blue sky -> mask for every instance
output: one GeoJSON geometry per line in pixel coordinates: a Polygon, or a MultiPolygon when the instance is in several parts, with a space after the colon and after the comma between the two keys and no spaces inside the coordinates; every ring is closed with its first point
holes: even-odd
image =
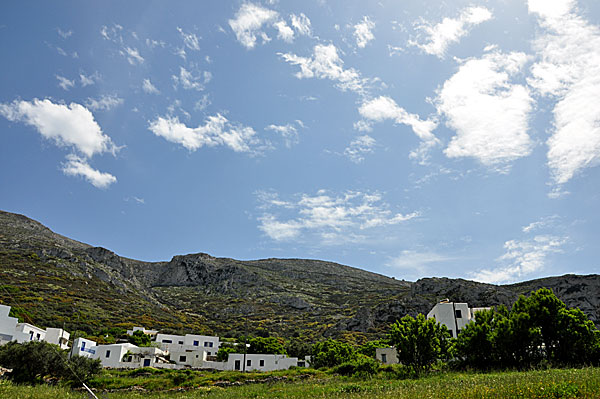
{"type": "Polygon", "coordinates": [[[408,280],[429,276],[458,277],[503,284],[551,275],[598,272],[600,143],[600,3],[591,0],[467,1],[438,2],[406,1],[281,1],[213,2],[82,2],[4,2],[0,7],[0,161],[0,208],[35,218],[59,233],[140,260],[167,260],[177,254],[205,252],[215,256],[252,259],[275,257],[325,259],[408,280]]]}

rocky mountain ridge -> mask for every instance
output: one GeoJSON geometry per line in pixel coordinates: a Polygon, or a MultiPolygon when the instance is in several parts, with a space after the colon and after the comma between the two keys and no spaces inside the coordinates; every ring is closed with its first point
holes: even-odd
{"type": "Polygon", "coordinates": [[[121,257],[107,249],[88,245],[57,234],[41,224],[24,216],[0,211],[0,300],[17,308],[34,321],[50,326],[54,325],[94,331],[102,327],[139,324],[168,331],[189,331],[235,335],[246,329],[258,334],[325,336],[344,336],[349,339],[381,335],[390,323],[407,314],[427,313],[436,302],[443,298],[468,303],[473,306],[511,305],[519,295],[544,286],[550,288],[570,307],[578,306],[598,325],[600,318],[600,275],[583,276],[569,275],[500,286],[458,279],[430,278],[409,282],[330,262],[302,259],[268,259],[248,261],[214,257],[204,253],[174,256],[169,262],[145,262],[121,257]]]}

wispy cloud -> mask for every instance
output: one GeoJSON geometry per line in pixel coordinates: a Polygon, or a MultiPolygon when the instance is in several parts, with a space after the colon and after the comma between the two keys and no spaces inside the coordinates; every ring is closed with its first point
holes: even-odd
{"type": "Polygon", "coordinates": [[[278,20],[274,25],[278,32],[278,38],[288,43],[292,42],[294,38],[294,32],[287,24],[284,20],[278,20]]]}
{"type": "Polygon", "coordinates": [[[298,34],[306,36],[311,36],[311,21],[305,14],[301,13],[298,15],[293,14],[290,16],[291,20],[291,24],[298,34]]]}
{"type": "Polygon", "coordinates": [[[100,78],[100,76],[98,72],[93,73],[95,74],[89,75],[84,74],[86,73],[81,72],[79,76],[80,78],[80,83],[82,87],[86,87],[95,84],[100,78]]]}
{"type": "Polygon", "coordinates": [[[168,141],[179,144],[191,151],[195,151],[203,147],[226,146],[237,152],[243,152],[254,153],[258,151],[259,140],[256,137],[256,132],[250,127],[231,122],[221,114],[207,117],[205,124],[194,128],[187,126],[176,117],[167,116],[157,118],[149,123],[149,129],[157,136],[162,137],[168,141]]]}
{"type": "MultiPolygon", "coordinates": [[[[299,143],[299,136],[297,127],[290,123],[289,123],[285,125],[278,125],[272,124],[266,127],[265,130],[269,130],[275,132],[279,134],[283,137],[285,144],[286,148],[290,148],[294,145],[299,143]]],[[[304,127],[303,121],[297,120],[295,124],[299,127],[304,127]]]]}
{"type": "Polygon", "coordinates": [[[144,62],[144,58],[140,55],[139,51],[136,48],[126,47],[121,51],[121,54],[125,55],[130,65],[136,65],[140,64],[144,62]]]}
{"type": "Polygon", "coordinates": [[[151,79],[144,79],[142,85],[142,89],[145,93],[150,94],[159,94],[160,92],[156,87],[150,80],[151,79]]]}
{"type": "Polygon", "coordinates": [[[193,74],[184,67],[180,67],[180,71],[179,75],[171,75],[176,88],[180,84],[185,90],[195,90],[200,91],[204,90],[205,85],[212,79],[212,74],[207,71],[201,72],[196,75],[193,74]]]}
{"type": "Polygon", "coordinates": [[[336,82],[336,86],[344,91],[348,90],[363,93],[369,81],[361,77],[359,72],[352,68],[344,69],[343,60],[339,57],[337,48],[332,44],[327,45],[319,44],[314,47],[313,53],[311,57],[303,57],[291,53],[279,54],[283,60],[293,65],[298,65],[301,70],[294,75],[299,79],[308,78],[328,79],[336,82]]]}
{"type": "Polygon", "coordinates": [[[356,43],[359,48],[365,48],[367,44],[375,38],[375,37],[372,31],[375,27],[375,23],[371,21],[368,16],[364,16],[362,21],[354,26],[354,36],[356,40],[356,43]]]}
{"type": "Polygon", "coordinates": [[[409,113],[403,108],[398,106],[394,100],[386,96],[380,96],[380,97],[363,102],[358,111],[364,119],[355,125],[359,130],[370,131],[372,123],[377,122],[382,122],[386,120],[391,120],[395,123],[400,124],[404,124],[410,126],[415,134],[422,140],[420,147],[410,153],[410,157],[425,162],[428,156],[429,150],[438,144],[438,140],[432,132],[437,126],[437,121],[429,119],[425,120],[420,119],[418,115],[409,113]]]}
{"type": "Polygon", "coordinates": [[[98,110],[102,110],[107,111],[120,105],[123,104],[124,100],[115,95],[102,95],[99,99],[88,98],[85,103],[88,108],[94,110],[94,111],[98,110]]]}
{"type": "Polygon", "coordinates": [[[66,39],[73,35],[73,31],[71,30],[63,31],[61,28],[57,28],[57,32],[59,36],[60,36],[64,39],[66,39]]]}
{"type": "Polygon", "coordinates": [[[364,161],[366,155],[372,153],[374,148],[376,144],[376,140],[368,135],[357,136],[344,151],[344,155],[354,163],[358,164],[364,161]]]}
{"type": "Polygon", "coordinates": [[[440,254],[435,252],[428,251],[403,250],[399,255],[391,258],[384,264],[387,266],[399,272],[404,278],[411,279],[417,279],[432,274],[432,265],[451,261],[457,259],[454,257],[440,254]]]}
{"type": "Polygon", "coordinates": [[[376,228],[400,224],[420,216],[419,212],[415,211],[405,214],[392,212],[389,205],[383,201],[381,194],[349,191],[334,196],[325,190],[319,190],[316,195],[300,194],[289,200],[281,200],[276,193],[261,191],[257,193],[259,208],[263,213],[257,218],[260,223],[259,228],[270,238],[276,241],[301,240],[317,239],[321,244],[330,245],[336,245],[352,241],[361,241],[365,239],[364,235],[376,228]]]}
{"type": "Polygon", "coordinates": [[[187,33],[183,31],[180,27],[176,27],[181,36],[184,42],[184,44],[187,48],[195,51],[199,51],[200,50],[199,39],[194,33],[187,33]]]}
{"type": "Polygon", "coordinates": [[[416,23],[415,28],[420,32],[415,40],[409,40],[409,45],[418,47],[426,53],[442,58],[444,57],[448,47],[452,44],[459,42],[462,37],[466,36],[473,27],[486,21],[492,18],[492,13],[484,7],[478,6],[472,6],[463,10],[457,18],[444,18],[441,23],[435,24],[422,20],[416,23]]]}
{"type": "Polygon", "coordinates": [[[59,83],[58,84],[63,90],[67,91],[71,88],[74,87],[75,83],[74,80],[70,80],[67,78],[59,75],[55,75],[55,76],[59,83]]]}
{"type": "Polygon", "coordinates": [[[528,81],[538,94],[556,102],[553,110],[554,120],[552,135],[548,141],[548,164],[555,184],[564,184],[582,170],[600,164],[600,108],[596,105],[600,103],[600,28],[590,23],[578,15],[574,0],[552,1],[528,0],[529,12],[537,16],[539,24],[542,29],[534,42],[534,47],[537,51],[538,58],[531,68],[532,77],[528,81]]]}
{"type": "Polygon", "coordinates": [[[485,165],[500,170],[505,170],[512,161],[530,154],[534,145],[528,134],[529,116],[533,106],[533,100],[526,86],[511,82],[522,70],[529,58],[525,53],[515,52],[506,54],[495,51],[477,59],[470,59],[460,66],[458,72],[445,82],[439,91],[435,102],[438,112],[446,117],[446,125],[457,132],[444,152],[449,157],[473,157],[485,165]]]}

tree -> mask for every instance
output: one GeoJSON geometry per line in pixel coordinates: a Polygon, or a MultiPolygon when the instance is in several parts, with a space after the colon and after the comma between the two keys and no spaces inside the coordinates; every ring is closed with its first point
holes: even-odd
{"type": "Polygon", "coordinates": [[[66,360],[66,355],[58,346],[42,341],[32,341],[22,344],[12,341],[0,348],[0,365],[13,370],[8,376],[17,383],[25,383],[34,384],[43,382],[43,378],[47,376],[58,377],[61,373],[63,368],[63,364],[66,360]]]}
{"type": "Polygon", "coordinates": [[[306,355],[307,356],[311,354],[312,346],[308,341],[308,337],[294,337],[287,341],[285,347],[287,354],[291,357],[296,357],[300,359],[304,359],[306,355]]]}
{"type": "Polygon", "coordinates": [[[133,344],[139,347],[146,347],[151,346],[151,341],[150,336],[146,334],[139,330],[138,330],[132,333],[132,335],[128,336],[128,341],[133,344]]]}
{"type": "Polygon", "coordinates": [[[358,352],[366,356],[374,358],[376,355],[376,349],[379,348],[384,348],[389,347],[389,342],[386,340],[377,340],[373,341],[369,341],[365,343],[358,348],[358,352]]]}
{"type": "Polygon", "coordinates": [[[494,327],[494,310],[490,310],[478,311],[475,315],[475,321],[466,325],[458,336],[455,344],[456,356],[467,366],[479,369],[485,369],[491,367],[495,361],[495,355],[491,337],[494,327]]]}
{"type": "Polygon", "coordinates": [[[273,337],[256,337],[249,340],[249,348],[248,353],[261,354],[287,354],[284,344],[284,340],[279,338],[273,337]]]}
{"type": "Polygon", "coordinates": [[[102,365],[100,359],[92,359],[82,356],[71,356],[64,365],[60,374],[62,380],[73,386],[81,386],[82,383],[86,383],[94,377],[99,374],[102,369],[102,365]]]}
{"type": "Polygon", "coordinates": [[[449,350],[449,344],[451,337],[447,328],[443,325],[436,322],[435,319],[426,319],[423,314],[418,314],[416,319],[408,315],[391,325],[389,336],[389,342],[396,347],[398,354],[398,359],[403,363],[413,368],[417,373],[428,370],[432,364],[439,360],[447,357],[449,350]]]}
{"type": "Polygon", "coordinates": [[[350,362],[356,360],[357,356],[356,350],[351,345],[335,340],[330,339],[326,341],[315,343],[313,346],[311,364],[314,368],[329,367],[333,367],[346,362],[350,362]]]}

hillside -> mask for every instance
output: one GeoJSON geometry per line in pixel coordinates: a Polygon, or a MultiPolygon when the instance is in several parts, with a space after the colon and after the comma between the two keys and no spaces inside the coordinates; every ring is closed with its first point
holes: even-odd
{"type": "Polygon", "coordinates": [[[227,336],[243,333],[246,329],[253,334],[267,333],[288,336],[304,334],[314,339],[325,336],[344,336],[349,340],[381,335],[390,323],[406,314],[426,313],[439,299],[446,298],[456,301],[465,301],[474,306],[509,305],[521,294],[543,286],[551,288],[567,305],[580,307],[597,325],[600,319],[600,275],[553,277],[510,285],[498,286],[458,279],[430,278],[409,282],[330,262],[301,259],[270,259],[247,261],[213,257],[202,253],[176,256],[167,262],[144,262],[121,257],[106,249],[92,246],[58,235],[43,225],[24,216],[0,211],[0,302],[13,306],[21,319],[45,326],[64,326],[69,330],[95,332],[104,327],[140,325],[172,332],[197,332],[227,336]]]}

